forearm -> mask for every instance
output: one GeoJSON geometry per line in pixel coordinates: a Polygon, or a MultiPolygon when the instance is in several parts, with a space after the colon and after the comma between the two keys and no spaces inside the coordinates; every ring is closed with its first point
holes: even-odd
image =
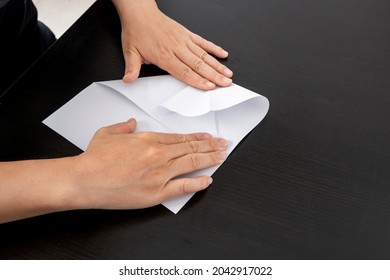
{"type": "Polygon", "coordinates": [[[60,159],[36,160],[9,162],[0,162],[0,223],[2,223],[53,212],[69,210],[79,208],[79,199],[76,193],[76,188],[74,183],[72,162],[73,158],[64,158],[60,159]]]}

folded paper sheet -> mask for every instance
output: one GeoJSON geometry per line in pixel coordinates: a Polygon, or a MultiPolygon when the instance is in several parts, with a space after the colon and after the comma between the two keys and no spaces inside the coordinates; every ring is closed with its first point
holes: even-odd
{"type": "MultiPolygon", "coordinates": [[[[265,97],[234,84],[226,88],[220,88],[210,91],[201,91],[187,85],[171,76],[157,76],[153,77],[140,78],[131,84],[125,84],[119,80],[93,83],[82,91],[67,103],[42,122],[83,150],[87,148],[89,142],[94,134],[99,128],[133,118],[137,119],[137,131],[146,131],[178,133],[208,132],[214,136],[219,136],[228,140],[230,145],[226,154],[230,154],[237,145],[265,116],[269,107],[269,102],[265,97]]],[[[162,204],[176,214],[194,194],[171,200],[162,204]]],[[[212,175],[219,167],[213,167],[192,173],[188,176],[212,175]]]]}

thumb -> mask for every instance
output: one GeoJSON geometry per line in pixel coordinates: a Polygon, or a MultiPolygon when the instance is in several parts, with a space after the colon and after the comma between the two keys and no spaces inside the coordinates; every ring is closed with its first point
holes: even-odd
{"type": "Polygon", "coordinates": [[[133,133],[137,125],[136,120],[133,118],[132,118],[126,122],[119,123],[108,126],[105,129],[106,133],[111,134],[126,134],[133,133]]]}
{"type": "Polygon", "coordinates": [[[125,74],[122,80],[126,83],[130,83],[137,79],[139,75],[141,66],[142,64],[142,59],[138,53],[133,51],[130,51],[129,53],[125,55],[125,62],[126,66],[125,67],[125,74]]]}

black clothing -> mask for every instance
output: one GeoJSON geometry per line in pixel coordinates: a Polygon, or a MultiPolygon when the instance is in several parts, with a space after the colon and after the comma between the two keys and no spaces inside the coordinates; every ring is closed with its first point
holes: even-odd
{"type": "Polygon", "coordinates": [[[37,10],[31,0],[0,0],[0,63],[1,67],[0,88],[0,96],[44,51],[56,40],[53,33],[43,24],[37,20],[37,10]]]}

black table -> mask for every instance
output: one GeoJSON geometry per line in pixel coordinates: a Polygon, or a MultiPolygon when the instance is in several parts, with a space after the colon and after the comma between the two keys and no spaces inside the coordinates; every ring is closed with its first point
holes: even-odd
{"type": "MultiPolygon", "coordinates": [[[[195,0],[187,1],[171,0],[158,2],[161,9],[191,30],[226,48],[231,54],[225,64],[235,72],[234,82],[266,96],[271,105],[268,115],[241,143],[214,175],[214,184],[207,190],[196,194],[177,216],[162,206],[132,211],[112,211],[92,210],[57,213],[0,225],[0,258],[7,259],[390,259],[390,2],[386,0],[244,0],[195,0]]],[[[40,122],[93,81],[117,79],[122,77],[124,66],[120,42],[120,24],[115,10],[110,1],[99,0],[36,62],[0,100],[0,161],[77,155],[81,151],[40,122]]],[[[142,76],[165,74],[156,67],[143,67],[142,76]]]]}

